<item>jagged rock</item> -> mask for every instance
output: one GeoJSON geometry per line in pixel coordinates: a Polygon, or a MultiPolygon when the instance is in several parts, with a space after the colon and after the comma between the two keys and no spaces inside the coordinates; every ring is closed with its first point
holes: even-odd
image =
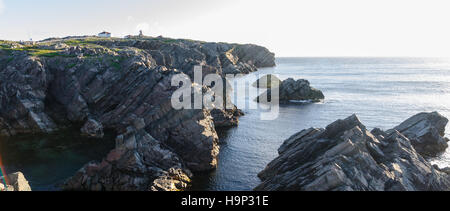
{"type": "Polygon", "coordinates": [[[388,134],[378,130],[373,131],[379,133],[375,135],[368,131],[355,115],[343,120],[339,120],[322,129],[311,128],[300,132],[287,139],[279,150],[279,157],[275,158],[258,176],[264,181],[254,190],[265,191],[371,191],[415,191],[450,190],[450,174],[435,168],[416,151],[407,137],[395,130],[388,134]]]}
{"type": "Polygon", "coordinates": [[[104,137],[103,126],[97,121],[93,119],[88,119],[84,125],[81,129],[81,131],[82,135],[94,138],[102,138],[104,137]]]}
{"type": "Polygon", "coordinates": [[[214,111],[214,119],[208,110],[174,110],[171,105],[170,97],[177,87],[171,87],[171,77],[181,71],[191,76],[194,65],[204,65],[204,74],[211,73],[222,74],[223,65],[232,65],[239,73],[245,73],[249,69],[238,69],[242,66],[249,67],[253,72],[258,67],[273,65],[274,55],[264,48],[252,45],[241,46],[236,44],[216,43],[206,43],[198,41],[162,39],[120,39],[100,40],[80,38],[76,40],[65,39],[59,40],[51,40],[36,45],[37,50],[44,49],[46,45],[58,45],[54,43],[64,43],[70,46],[59,45],[57,55],[45,56],[33,56],[24,51],[13,52],[18,54],[5,65],[1,65],[0,80],[0,135],[14,135],[19,133],[50,132],[55,130],[60,126],[84,121],[90,116],[95,116],[97,121],[106,128],[112,128],[119,132],[124,132],[133,118],[142,118],[146,124],[146,130],[158,140],[171,147],[187,164],[194,171],[212,170],[217,164],[218,144],[214,121],[219,125],[234,125],[238,122],[235,109],[229,110],[214,111]],[[73,42],[85,42],[89,44],[72,46],[73,42]],[[258,52],[253,56],[246,53],[258,52]]]}
{"type": "MultiPolygon", "coordinates": [[[[124,134],[119,135],[116,139],[116,148],[110,152],[104,160],[100,163],[92,162],[86,165],[81,169],[72,177],[66,181],[63,187],[64,190],[114,191],[173,191],[185,189],[190,181],[192,173],[184,167],[180,158],[147,133],[143,128],[139,130],[134,127],[130,126],[124,134]]],[[[140,124],[138,120],[136,123],[140,124]]]]}
{"type": "MultiPolygon", "coordinates": [[[[448,119],[436,112],[430,113],[421,113],[414,116],[410,118],[393,129],[400,132],[410,139],[412,144],[418,153],[424,156],[429,157],[433,157],[444,152],[448,147],[448,139],[444,138],[445,132],[445,128],[448,122],[448,119]]],[[[388,133],[393,130],[389,130],[388,133]]]]}
{"type": "Polygon", "coordinates": [[[17,173],[10,174],[6,176],[6,180],[4,177],[0,177],[0,187],[0,191],[31,191],[31,188],[27,180],[26,180],[24,175],[20,172],[15,172],[17,173]],[[2,181],[7,181],[6,188],[2,181]]]}
{"type": "Polygon", "coordinates": [[[239,117],[243,116],[244,114],[241,110],[236,107],[232,108],[234,109],[226,109],[218,110],[220,109],[215,109],[211,111],[211,114],[213,118],[215,126],[215,128],[224,128],[238,126],[239,122],[239,117]]]}
{"type": "MultiPolygon", "coordinates": [[[[171,80],[173,76],[182,72],[192,77],[194,66],[203,65],[203,74],[214,73],[223,75],[228,71],[239,73],[246,73],[256,71],[258,67],[274,66],[275,56],[265,48],[253,45],[244,45],[220,43],[208,43],[197,41],[162,38],[122,39],[100,39],[84,37],[74,37],[65,39],[48,39],[35,45],[31,49],[21,46],[5,50],[0,48],[0,136],[10,136],[23,133],[48,133],[72,125],[86,124],[82,131],[87,134],[96,136],[101,135],[100,126],[114,130],[121,134],[127,133],[128,127],[133,125],[141,134],[145,131],[156,140],[165,149],[164,154],[174,154],[185,167],[184,172],[188,169],[195,171],[207,171],[216,168],[219,148],[215,122],[220,126],[237,125],[240,112],[236,109],[221,109],[210,111],[206,109],[188,110],[175,110],[171,104],[171,97],[178,87],[171,87],[171,80]],[[95,122],[88,119],[95,116],[95,122]]],[[[153,178],[156,174],[164,178],[177,178],[179,166],[172,171],[168,168],[156,172],[148,170],[150,165],[145,165],[138,168],[148,169],[136,179],[133,187],[128,179],[125,186],[113,186],[118,189],[144,189],[138,184],[145,184],[147,190],[152,181],[157,181],[153,187],[160,190],[166,180],[153,178]],[[140,179],[146,174],[154,175],[150,178],[140,179]]],[[[100,175],[106,180],[109,174],[104,174],[105,165],[113,167],[121,170],[125,168],[114,164],[88,164],[84,169],[94,178],[93,173],[100,175]]],[[[112,189],[102,184],[111,184],[104,181],[96,181],[96,186],[83,183],[73,186],[92,190],[99,189],[112,189]]],[[[152,151],[155,146],[148,144],[138,150],[152,151]]],[[[133,160],[121,158],[123,164],[133,160]]],[[[112,178],[125,178],[113,174],[112,178]]],[[[119,148],[113,154],[122,152],[119,148]]]]}
{"type": "MultiPolygon", "coordinates": [[[[290,77],[289,79],[285,80],[280,84],[278,88],[269,89],[264,93],[255,99],[256,101],[261,103],[272,102],[272,98],[273,98],[272,93],[273,91],[278,93],[278,101],[284,103],[292,101],[303,101],[318,102],[322,101],[325,97],[323,93],[319,90],[311,87],[309,81],[302,79],[296,81],[290,77]]],[[[273,100],[277,99],[275,98],[273,100]]]]}
{"type": "Polygon", "coordinates": [[[251,85],[258,88],[271,88],[280,87],[278,86],[282,84],[282,82],[279,78],[274,75],[270,74],[269,74],[260,78],[251,85]]]}

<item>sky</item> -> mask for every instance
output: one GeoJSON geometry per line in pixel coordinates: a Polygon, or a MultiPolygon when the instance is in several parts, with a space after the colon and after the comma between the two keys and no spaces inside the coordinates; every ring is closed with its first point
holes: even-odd
{"type": "Polygon", "coordinates": [[[0,40],[39,40],[51,37],[62,37],[72,35],[93,35],[105,30],[111,32],[116,38],[131,34],[136,34],[141,30],[147,35],[213,41],[240,43],[252,43],[266,46],[278,56],[429,56],[450,57],[450,27],[448,23],[450,16],[448,0],[277,0],[67,0],[0,0],[0,40]]]}

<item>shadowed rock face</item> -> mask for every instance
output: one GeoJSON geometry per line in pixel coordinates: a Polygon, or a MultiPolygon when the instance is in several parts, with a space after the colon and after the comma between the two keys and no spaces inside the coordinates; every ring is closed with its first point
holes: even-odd
{"type": "MultiPolygon", "coordinates": [[[[23,133],[49,133],[72,124],[82,124],[82,133],[91,136],[102,136],[101,128],[114,129],[120,134],[130,134],[129,128],[137,119],[141,119],[137,137],[146,137],[141,142],[157,142],[161,148],[174,154],[178,163],[174,169],[165,166],[161,171],[148,170],[163,164],[165,160],[161,161],[154,157],[141,155],[149,163],[139,167],[147,170],[134,172],[135,169],[124,171],[114,163],[107,164],[125,175],[109,177],[122,180],[126,175],[147,175],[147,181],[141,184],[150,184],[154,180],[159,182],[153,189],[169,189],[163,187],[169,179],[184,178],[188,171],[206,171],[216,168],[219,149],[215,125],[237,125],[238,109],[209,111],[205,109],[193,110],[176,110],[171,107],[171,95],[178,87],[171,87],[171,77],[183,71],[190,76],[195,65],[205,65],[204,73],[222,73],[225,68],[241,73],[256,71],[256,68],[274,64],[274,56],[266,49],[258,46],[217,43],[205,43],[196,41],[149,38],[137,40],[84,38],[82,39],[52,39],[27,48],[16,43],[5,50],[3,42],[0,51],[0,136],[11,136],[23,133]],[[258,52],[253,56],[245,53],[253,53],[258,52]]],[[[104,178],[97,186],[74,182],[68,186],[72,189],[111,189],[108,178],[109,170],[104,172],[105,162],[96,168],[101,170],[86,171],[89,178],[94,178],[97,174],[104,178]]],[[[138,150],[153,150],[153,144],[138,144],[136,148],[122,153],[119,160],[130,160],[128,154],[138,150]]],[[[126,189],[150,189],[128,184],[120,186],[113,186],[113,190],[126,189]]]]}
{"type": "MultiPolygon", "coordinates": [[[[185,189],[189,183],[192,175],[188,169],[186,169],[181,160],[177,155],[169,150],[164,148],[161,143],[148,134],[139,123],[135,123],[135,126],[128,127],[126,132],[118,136],[116,140],[116,148],[109,153],[103,161],[99,163],[93,162],[87,164],[71,178],[65,184],[63,188],[67,190],[115,191],[175,191],[185,189]]],[[[143,121],[142,119],[136,121],[143,121]]]]}
{"type": "Polygon", "coordinates": [[[311,128],[300,132],[287,139],[279,150],[279,156],[269,164],[259,175],[263,182],[254,190],[275,191],[287,190],[292,191],[412,191],[445,190],[450,190],[450,175],[433,166],[416,151],[408,138],[396,130],[386,133],[378,129],[369,132],[355,115],[343,120],[339,120],[323,129],[311,128]]]}

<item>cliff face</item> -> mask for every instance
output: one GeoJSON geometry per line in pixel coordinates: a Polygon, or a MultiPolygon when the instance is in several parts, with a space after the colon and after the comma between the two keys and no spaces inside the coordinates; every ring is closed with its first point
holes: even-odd
{"type": "MultiPolygon", "coordinates": [[[[219,148],[214,119],[209,110],[176,110],[172,108],[170,98],[177,88],[170,85],[172,76],[182,71],[191,76],[194,65],[204,65],[207,73],[246,73],[254,71],[259,67],[274,65],[274,55],[264,48],[252,45],[242,45],[219,43],[206,43],[195,41],[166,39],[162,38],[116,39],[83,38],[81,39],[53,39],[30,46],[26,46],[11,42],[0,41],[0,136],[11,136],[21,133],[48,133],[70,124],[86,122],[99,128],[113,128],[120,134],[134,133],[129,128],[137,119],[141,119],[139,137],[146,137],[145,132],[160,144],[137,144],[132,150],[150,151],[157,146],[174,153],[179,163],[176,169],[189,169],[195,171],[209,170],[216,167],[219,148]]],[[[218,125],[236,125],[238,112],[221,110],[212,112],[218,117],[218,125]]],[[[172,166],[159,165],[160,161],[149,162],[155,156],[144,156],[149,164],[145,165],[146,169],[158,168],[162,171],[151,172],[169,172],[172,166]]],[[[82,185],[70,187],[74,189],[104,189],[108,185],[106,180],[96,187],[82,185]]],[[[133,175],[134,169],[126,169],[128,175],[133,175]]],[[[146,143],[151,138],[145,138],[137,143],[146,143]]],[[[147,178],[158,178],[154,175],[147,178]]],[[[138,164],[140,159],[134,159],[138,164]]]]}

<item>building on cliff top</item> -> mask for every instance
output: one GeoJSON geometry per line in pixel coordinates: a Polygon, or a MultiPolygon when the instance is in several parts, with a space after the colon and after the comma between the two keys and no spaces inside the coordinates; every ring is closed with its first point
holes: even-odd
{"type": "Polygon", "coordinates": [[[111,37],[111,33],[109,32],[104,31],[104,32],[99,33],[98,36],[101,37],[107,38],[111,37]]]}

